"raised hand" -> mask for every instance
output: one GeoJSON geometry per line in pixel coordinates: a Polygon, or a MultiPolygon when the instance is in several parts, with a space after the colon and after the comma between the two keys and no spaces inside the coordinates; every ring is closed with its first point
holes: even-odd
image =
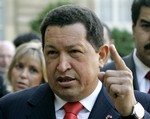
{"type": "Polygon", "coordinates": [[[111,45],[110,48],[110,52],[113,60],[114,60],[116,68],[116,70],[108,70],[104,73],[106,74],[100,72],[99,77],[100,80],[103,76],[103,82],[106,87],[106,88],[112,99],[118,112],[123,116],[127,116],[131,114],[132,113],[132,109],[135,104],[136,104],[136,100],[134,95],[133,84],[133,78],[132,73],[128,67],[127,67],[122,59],[119,55],[114,45],[111,45]]]}

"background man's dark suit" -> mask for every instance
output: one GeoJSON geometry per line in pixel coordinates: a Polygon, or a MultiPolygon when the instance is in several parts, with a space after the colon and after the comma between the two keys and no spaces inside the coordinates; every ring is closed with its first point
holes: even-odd
{"type": "Polygon", "coordinates": [[[10,93],[6,90],[6,86],[4,84],[4,80],[2,76],[0,74],[0,98],[8,93],[10,93]]]}
{"type": "MultiPolygon", "coordinates": [[[[133,85],[135,90],[139,90],[139,86],[137,80],[136,72],[135,65],[133,58],[133,52],[127,56],[123,57],[123,59],[128,68],[132,71],[133,75],[133,85]]],[[[111,70],[115,70],[115,68],[116,70],[115,65],[113,61],[111,63],[105,64],[105,66],[100,70],[102,71],[111,70]]]]}
{"type": "MultiPolygon", "coordinates": [[[[54,102],[54,95],[50,88],[49,88],[48,84],[42,84],[41,86],[32,88],[33,89],[29,89],[22,91],[18,92],[14,95],[10,94],[6,96],[8,98],[3,97],[0,101],[0,119],[56,119],[55,115],[54,102]]],[[[121,119],[120,115],[116,110],[106,90],[103,85],[102,90],[99,94],[91,113],[89,119],[105,119],[107,115],[111,115],[113,119],[121,119]]],[[[150,95],[146,95],[145,93],[135,92],[136,99],[143,105],[146,111],[145,114],[145,119],[150,119],[150,115],[146,112],[150,112],[150,95]]]]}

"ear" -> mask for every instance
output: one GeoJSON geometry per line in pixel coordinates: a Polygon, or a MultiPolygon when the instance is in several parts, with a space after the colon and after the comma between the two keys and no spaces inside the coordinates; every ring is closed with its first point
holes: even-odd
{"type": "Polygon", "coordinates": [[[132,33],[133,41],[135,38],[135,30],[136,24],[132,24],[132,33]]]}
{"type": "Polygon", "coordinates": [[[102,68],[109,58],[109,46],[105,44],[106,45],[101,46],[99,49],[99,67],[102,68]]]}

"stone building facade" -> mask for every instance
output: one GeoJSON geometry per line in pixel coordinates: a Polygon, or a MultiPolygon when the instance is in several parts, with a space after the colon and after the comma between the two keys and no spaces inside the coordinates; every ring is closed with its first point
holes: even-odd
{"type": "MultiPolygon", "coordinates": [[[[29,24],[29,22],[35,18],[41,10],[42,11],[48,4],[59,1],[61,0],[0,0],[0,40],[12,40],[19,34],[31,31],[29,24]]],[[[127,29],[127,30],[131,31],[130,9],[131,5],[131,4],[133,0],[69,0],[71,1],[78,5],[90,8],[91,9],[100,17],[101,21],[102,21],[109,25],[111,29],[112,28],[115,27],[127,29]]]]}

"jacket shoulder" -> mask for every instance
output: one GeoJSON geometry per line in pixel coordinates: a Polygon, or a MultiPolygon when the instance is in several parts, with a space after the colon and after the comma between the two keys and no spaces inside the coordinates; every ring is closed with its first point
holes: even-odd
{"type": "Polygon", "coordinates": [[[46,84],[41,84],[40,86],[36,86],[31,88],[19,91],[12,93],[10,93],[6,95],[1,98],[0,99],[0,107],[8,105],[10,105],[8,106],[18,103],[16,104],[20,103],[27,102],[27,100],[31,98],[33,95],[34,94],[37,92],[39,91],[37,90],[43,90],[43,88],[44,88],[46,84]]]}

